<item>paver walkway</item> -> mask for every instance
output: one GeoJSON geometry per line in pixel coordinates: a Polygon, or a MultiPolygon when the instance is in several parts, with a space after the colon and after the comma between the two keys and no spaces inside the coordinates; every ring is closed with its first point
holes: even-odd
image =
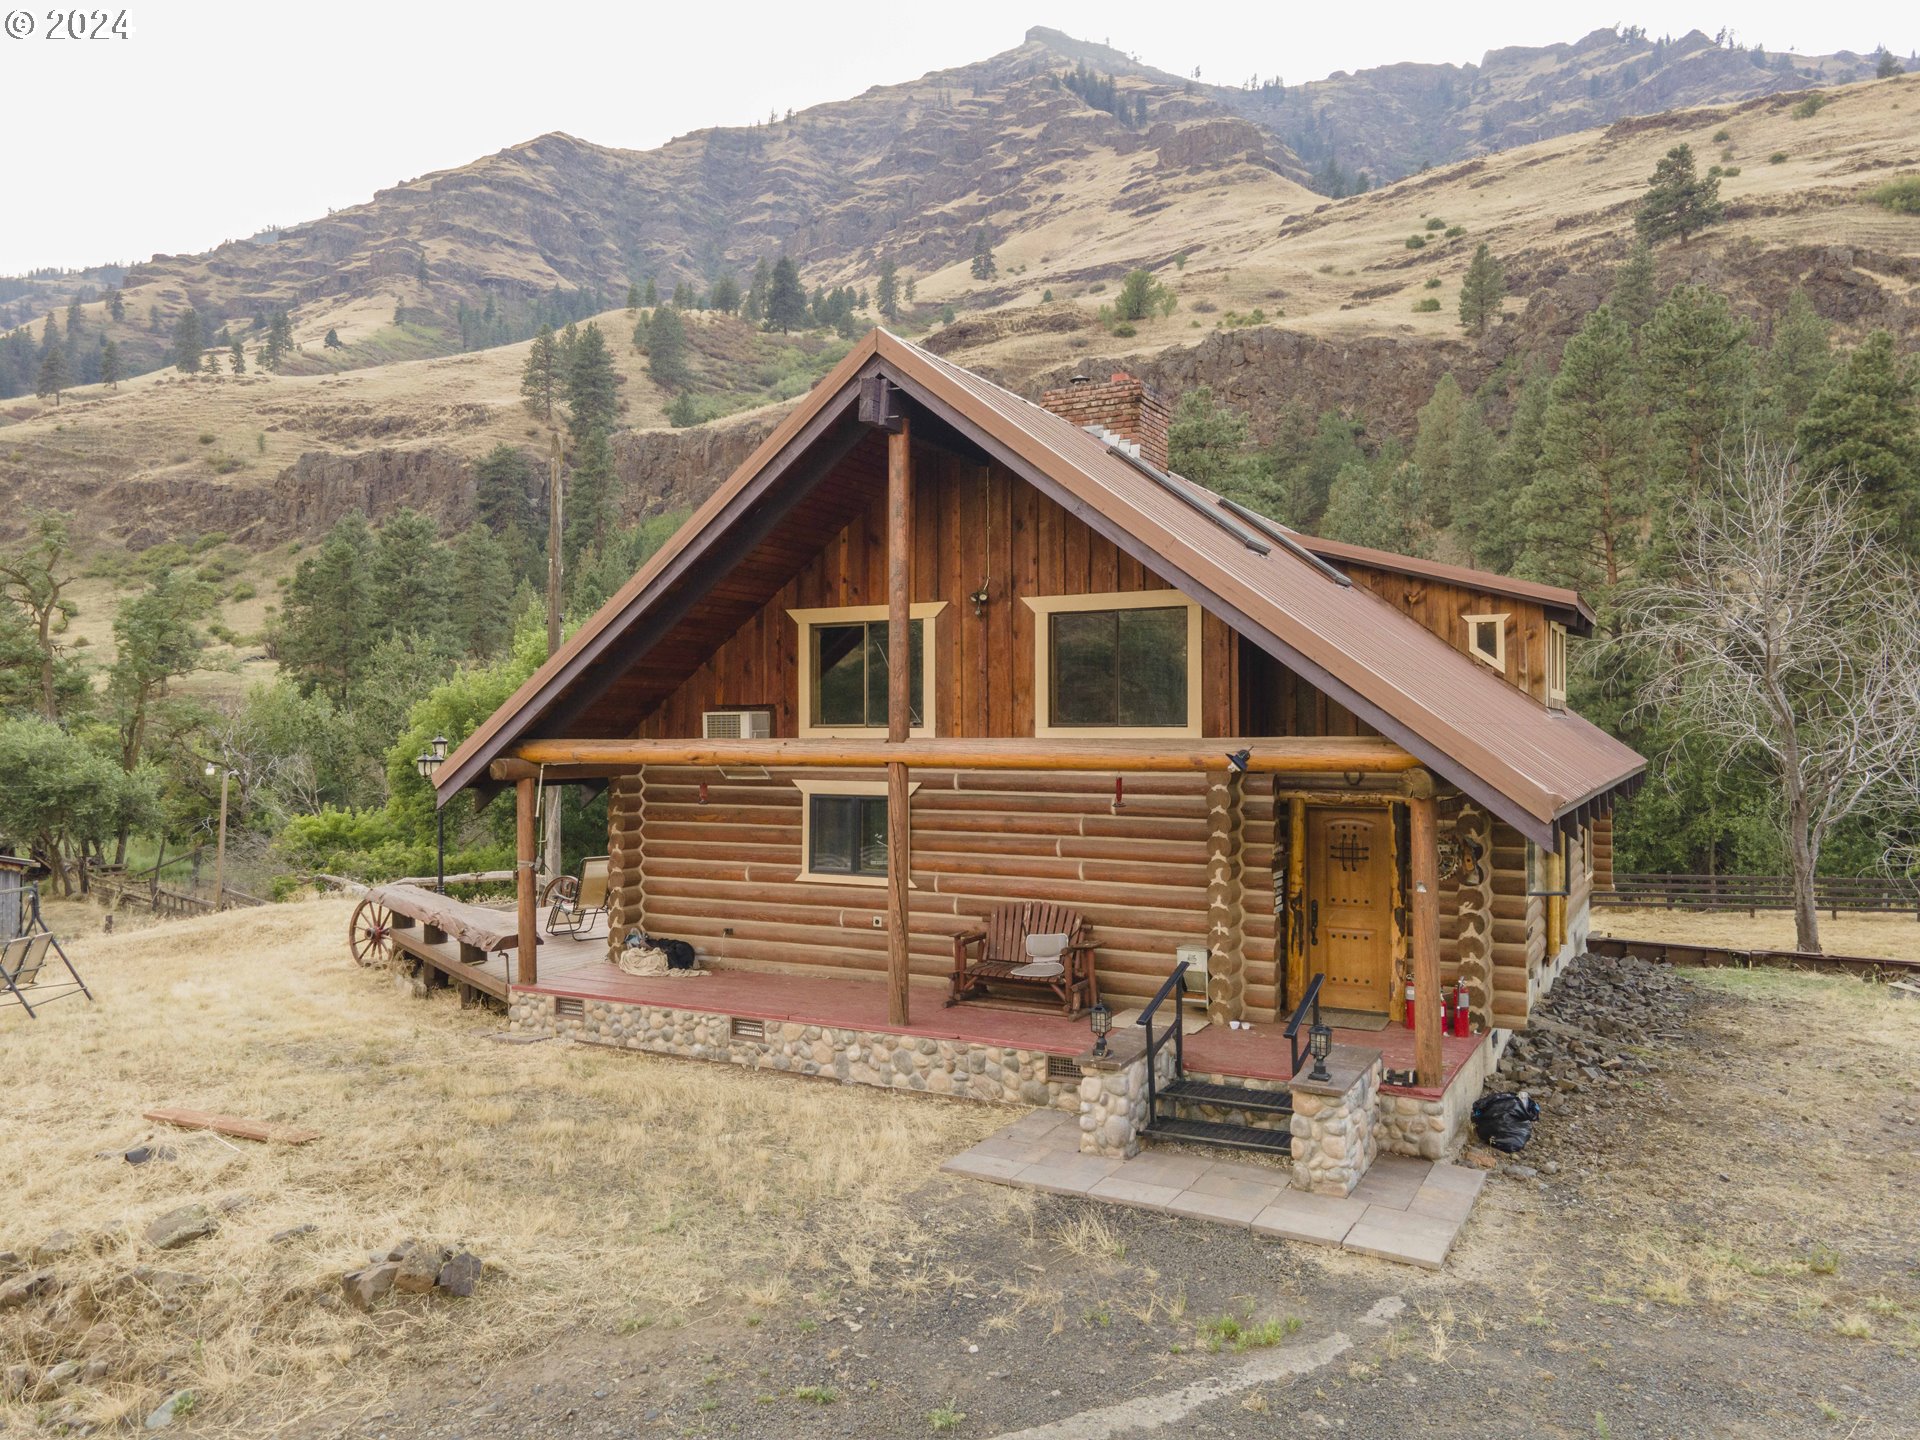
{"type": "Polygon", "coordinates": [[[1229,1159],[1214,1160],[1184,1152],[1149,1149],[1129,1161],[1080,1154],[1078,1118],[1060,1110],[1036,1110],[945,1163],[942,1170],[989,1181],[1100,1200],[1252,1229],[1255,1233],[1343,1249],[1431,1269],[1439,1269],[1467,1218],[1485,1180],[1486,1171],[1392,1155],[1381,1155],[1352,1194],[1340,1199],[1293,1189],[1286,1169],[1229,1159]]]}

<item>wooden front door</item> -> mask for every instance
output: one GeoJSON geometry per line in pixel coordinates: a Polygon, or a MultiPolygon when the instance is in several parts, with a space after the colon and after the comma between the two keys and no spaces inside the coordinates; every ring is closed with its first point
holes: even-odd
{"type": "Polygon", "coordinates": [[[1309,808],[1307,814],[1306,907],[1308,974],[1325,974],[1320,999],[1326,1007],[1386,1013],[1391,1008],[1393,834],[1390,810],[1381,807],[1365,809],[1309,808]]]}

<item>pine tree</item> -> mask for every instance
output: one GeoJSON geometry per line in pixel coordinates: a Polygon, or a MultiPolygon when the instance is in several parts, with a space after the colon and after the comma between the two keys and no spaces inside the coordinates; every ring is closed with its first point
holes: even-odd
{"type": "Polygon", "coordinates": [[[455,545],[452,558],[452,586],[447,615],[449,638],[469,660],[486,660],[501,651],[512,637],[512,617],[508,607],[500,604],[500,596],[511,588],[516,577],[507,548],[486,526],[477,524],[464,531],[455,545]]]}
{"type": "Polygon", "coordinates": [[[101,356],[101,381],[108,389],[116,389],[120,378],[120,354],[117,342],[108,339],[102,347],[101,356]]]}
{"type": "Polygon", "coordinates": [[[125,312],[124,296],[121,287],[109,287],[107,298],[107,308],[112,320],[116,322],[124,322],[125,312]]]}
{"type": "Polygon", "coordinates": [[[707,308],[729,315],[739,308],[742,300],[742,293],[737,279],[732,273],[723,273],[713,281],[707,299],[707,308]]]}
{"type": "Polygon", "coordinates": [[[1375,462],[1349,462],[1335,478],[1320,533],[1329,538],[1412,556],[1426,555],[1430,547],[1421,515],[1426,506],[1423,478],[1415,465],[1390,449],[1375,462]]]}
{"type": "Polygon", "coordinates": [[[897,264],[890,255],[882,255],[878,265],[878,279],[874,293],[874,303],[883,317],[891,322],[899,319],[899,292],[897,264]]]}
{"type": "Polygon", "coordinates": [[[175,368],[183,373],[194,373],[200,370],[204,346],[200,318],[196,310],[189,308],[180,315],[175,324],[173,335],[173,355],[175,368]]]}
{"type": "Polygon", "coordinates": [[[290,318],[285,310],[277,310],[272,313],[268,328],[268,335],[261,352],[261,363],[263,368],[277,371],[282,362],[293,347],[290,318]]]}
{"type": "Polygon", "coordinates": [[[742,310],[743,317],[753,323],[759,323],[766,317],[766,306],[771,290],[771,268],[764,257],[760,257],[752,274],[742,310]]]}
{"type": "Polygon", "coordinates": [[[238,338],[234,338],[231,342],[229,349],[234,375],[244,375],[246,371],[246,363],[244,347],[242,343],[238,338]]]}
{"type": "Polygon", "coordinates": [[[323,347],[329,349],[339,349],[344,348],[335,328],[330,326],[323,337],[323,347]]]}
{"type": "Polygon", "coordinates": [[[627,292],[626,310],[630,314],[634,314],[641,306],[641,292],[637,282],[630,282],[627,292]]]}
{"type": "Polygon", "coordinates": [[[585,554],[599,551],[605,544],[611,527],[615,476],[613,458],[606,428],[595,426],[582,437],[568,488],[563,543],[566,569],[571,572],[585,554]]]}
{"type": "Polygon", "coordinates": [[[663,389],[676,390],[683,388],[689,380],[689,349],[684,323],[678,311],[670,306],[664,306],[653,312],[648,329],[649,374],[663,389]]]}
{"type": "Polygon", "coordinates": [[[773,268],[765,308],[767,329],[787,333],[796,328],[805,328],[809,300],[800,281],[797,267],[789,257],[782,255],[773,268]]]}
{"type": "Polygon", "coordinates": [[[521,390],[528,413],[545,424],[552,424],[554,403],[558,397],[559,383],[555,336],[550,324],[543,324],[531,343],[522,376],[521,390]]]}
{"type": "Polygon", "coordinates": [[[1911,553],[1920,554],[1920,410],[1915,409],[1920,380],[1913,365],[1902,363],[1889,332],[1876,329],[1837,366],[1815,395],[1796,432],[1803,474],[1819,479],[1833,474],[1860,486],[1862,506],[1890,538],[1911,553]]]}
{"type": "Polygon", "coordinates": [[[1683,143],[1670,149],[1656,167],[1636,215],[1636,231],[1649,246],[1676,235],[1684,245],[1689,236],[1719,221],[1724,210],[1719,198],[1719,174],[1697,175],[1691,146],[1683,143]]]}
{"type": "Polygon", "coordinates": [[[64,349],[56,345],[47,349],[42,359],[37,378],[36,395],[42,399],[52,399],[57,406],[61,403],[61,392],[72,383],[64,349]]]}
{"type": "Polygon", "coordinates": [[[1446,529],[1454,519],[1452,491],[1449,482],[1453,473],[1454,451],[1471,406],[1451,372],[1442,376],[1428,402],[1416,413],[1416,432],[1411,459],[1425,483],[1426,522],[1435,529],[1446,529]]]}
{"type": "Polygon", "coordinates": [[[418,632],[430,635],[444,623],[449,590],[448,555],[440,543],[434,521],[417,511],[405,507],[388,518],[376,536],[369,574],[377,635],[418,632]]]}
{"type": "Polygon", "coordinates": [[[1717,465],[1722,440],[1738,427],[1746,412],[1752,388],[1752,354],[1747,323],[1735,317],[1724,295],[1701,286],[1681,285],[1672,290],[1644,327],[1639,344],[1646,392],[1656,398],[1651,428],[1660,492],[1649,508],[1660,518],[1681,498],[1698,495],[1717,465]]]}
{"type": "Polygon", "coordinates": [[[1877,53],[1875,74],[1876,78],[1884,80],[1895,77],[1903,73],[1902,67],[1896,57],[1883,45],[1877,53]]]}
{"type": "Polygon", "coordinates": [[[1638,373],[1625,325],[1603,304],[1567,344],[1543,422],[1538,473],[1520,498],[1519,511],[1526,532],[1521,569],[1541,579],[1607,594],[1632,572],[1646,518],[1644,424],[1638,373]]]}
{"type": "Polygon", "coordinates": [[[527,454],[517,447],[502,442],[475,464],[475,511],[478,522],[501,541],[512,576],[531,579],[544,574],[545,511],[541,488],[527,454]]]}
{"type": "Polygon", "coordinates": [[[1803,288],[1796,286],[1790,293],[1785,310],[1774,326],[1772,342],[1761,364],[1762,415],[1764,428],[1778,440],[1788,440],[1809,408],[1813,398],[1832,371],[1834,362],[1829,338],[1830,327],[1818,313],[1803,288]]]}
{"type": "Polygon", "coordinates": [[[591,432],[611,430],[618,413],[618,377],[614,369],[610,351],[597,324],[589,322],[579,333],[571,351],[565,384],[570,435],[576,445],[582,444],[591,432]]]}
{"type": "Polygon", "coordinates": [[[1616,272],[1607,303],[1638,343],[1639,332],[1651,317],[1658,304],[1655,268],[1651,249],[1644,238],[1636,240],[1626,260],[1616,272]]]}
{"type": "Polygon", "coordinates": [[[301,562],[288,588],[285,610],[277,641],[277,659],[304,694],[324,693],[338,705],[349,704],[376,638],[376,616],[369,566],[372,538],[364,518],[356,512],[339,521],[316,552],[301,562]]]}
{"type": "Polygon", "coordinates": [[[81,302],[77,293],[70,301],[66,312],[65,331],[67,339],[71,341],[77,337],[83,325],[83,315],[81,302]]]}
{"type": "Polygon", "coordinates": [[[222,370],[222,356],[224,352],[218,348],[212,348],[205,351],[203,355],[204,368],[208,374],[218,376],[222,370]]]}
{"type": "Polygon", "coordinates": [[[651,275],[646,282],[643,295],[642,303],[645,308],[653,308],[659,304],[656,282],[651,275]]]}
{"type": "Polygon", "coordinates": [[[971,269],[972,278],[979,280],[993,279],[997,273],[997,263],[993,254],[993,243],[992,232],[988,226],[982,225],[975,233],[971,269]]]}
{"type": "Polygon", "coordinates": [[[1462,282],[1459,300],[1459,315],[1463,327],[1476,336],[1484,334],[1488,325],[1499,316],[1506,289],[1504,276],[1487,243],[1483,242],[1476,249],[1462,282]]]}

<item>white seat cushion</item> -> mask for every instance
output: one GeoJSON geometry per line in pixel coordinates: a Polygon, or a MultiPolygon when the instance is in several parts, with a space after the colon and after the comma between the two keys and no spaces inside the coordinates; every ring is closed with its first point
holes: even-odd
{"type": "Polygon", "coordinates": [[[1063,933],[1037,934],[1027,936],[1025,942],[1025,952],[1030,961],[1056,960],[1067,947],[1069,936],[1063,933]]]}

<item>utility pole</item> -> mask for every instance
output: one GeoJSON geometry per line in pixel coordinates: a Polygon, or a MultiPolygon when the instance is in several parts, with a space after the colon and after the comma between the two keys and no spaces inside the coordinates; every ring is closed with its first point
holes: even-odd
{"type": "MultiPolygon", "coordinates": [[[[556,430],[552,435],[549,474],[549,516],[547,604],[547,641],[549,658],[560,648],[563,586],[562,546],[563,518],[562,462],[560,441],[556,430]]],[[[544,798],[546,805],[544,847],[546,872],[550,878],[563,873],[561,819],[558,788],[548,791],[544,798]]]]}
{"type": "MultiPolygon", "coordinates": [[[[213,909],[217,913],[222,909],[224,894],[224,873],[227,832],[229,785],[234,771],[224,766],[220,767],[221,783],[220,810],[219,815],[213,902],[213,909]]],[[[214,767],[210,764],[207,768],[210,775],[214,767]]]]}

